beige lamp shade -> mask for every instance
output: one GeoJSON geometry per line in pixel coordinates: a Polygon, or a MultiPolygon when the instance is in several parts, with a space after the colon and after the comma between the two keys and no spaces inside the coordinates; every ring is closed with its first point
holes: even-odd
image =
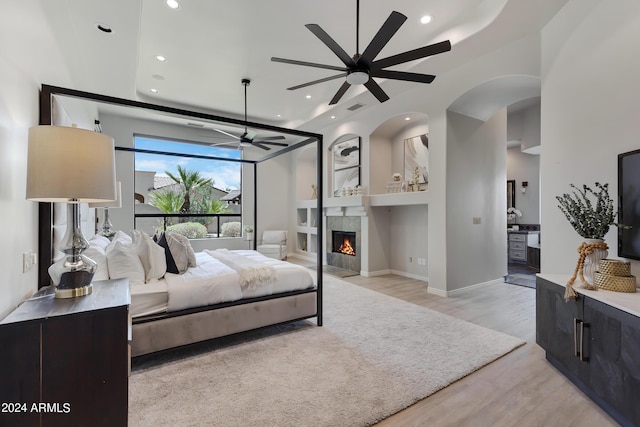
{"type": "Polygon", "coordinates": [[[27,186],[26,199],[44,202],[89,202],[116,201],[114,142],[112,138],[103,134],[73,127],[37,126],[29,129],[27,169],[27,186]]]}
{"type": "Polygon", "coordinates": [[[121,208],[122,206],[121,185],[121,181],[116,181],[116,200],[112,201],[99,202],[89,203],[89,208],[121,208]]]}

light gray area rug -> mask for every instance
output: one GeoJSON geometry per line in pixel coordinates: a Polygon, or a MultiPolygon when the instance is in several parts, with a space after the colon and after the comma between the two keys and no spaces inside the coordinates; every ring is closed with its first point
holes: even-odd
{"type": "Polygon", "coordinates": [[[299,322],[283,327],[263,330],[220,341],[220,345],[176,359],[140,366],[131,375],[129,385],[129,420],[131,426],[364,426],[373,424],[460,379],[523,344],[522,340],[463,321],[333,278],[325,277],[325,327],[316,327],[310,322],[299,322]]]}

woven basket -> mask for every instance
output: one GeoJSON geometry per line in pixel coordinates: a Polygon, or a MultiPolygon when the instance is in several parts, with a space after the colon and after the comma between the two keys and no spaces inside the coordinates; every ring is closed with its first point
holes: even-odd
{"type": "Polygon", "coordinates": [[[635,293],[636,291],[636,280],[635,276],[617,276],[595,272],[594,285],[600,289],[618,292],[635,293]]]}
{"type": "Polygon", "coordinates": [[[602,274],[615,276],[619,276],[626,277],[631,276],[630,261],[615,260],[609,259],[604,259],[599,262],[598,272],[602,274]]]}

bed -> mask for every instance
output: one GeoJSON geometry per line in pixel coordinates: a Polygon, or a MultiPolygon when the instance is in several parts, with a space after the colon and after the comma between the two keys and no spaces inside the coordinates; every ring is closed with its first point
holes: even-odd
{"type": "Polygon", "coordinates": [[[271,325],[314,317],[318,314],[317,286],[307,267],[267,257],[254,250],[207,250],[192,253],[192,261],[180,272],[168,272],[166,267],[158,268],[167,250],[142,232],[134,231],[132,237],[119,231],[111,242],[100,236],[93,236],[87,254],[99,264],[94,280],[112,279],[124,277],[130,280],[131,297],[130,314],[132,322],[131,356],[135,357],[189,344],[271,325]]]}

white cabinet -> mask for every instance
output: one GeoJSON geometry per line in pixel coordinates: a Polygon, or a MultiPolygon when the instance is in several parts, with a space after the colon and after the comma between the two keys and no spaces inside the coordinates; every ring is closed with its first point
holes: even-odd
{"type": "Polygon", "coordinates": [[[301,200],[297,202],[296,211],[297,211],[296,220],[296,237],[295,241],[297,253],[304,255],[317,254],[317,223],[319,220],[317,206],[317,200],[301,200]]]}

